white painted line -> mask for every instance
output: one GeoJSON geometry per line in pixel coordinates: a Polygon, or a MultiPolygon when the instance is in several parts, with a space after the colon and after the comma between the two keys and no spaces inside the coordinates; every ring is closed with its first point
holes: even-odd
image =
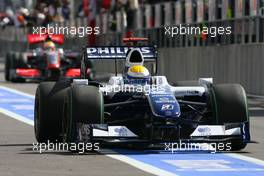
{"type": "Polygon", "coordinates": [[[259,165],[264,166],[264,161],[262,160],[251,157],[238,154],[234,153],[226,153],[225,155],[238,159],[253,163],[259,165]]]}
{"type": "Polygon", "coordinates": [[[7,110],[2,108],[0,108],[0,112],[10,117],[19,121],[23,122],[32,126],[34,126],[34,124],[33,120],[28,119],[20,115],[7,110]]]}
{"type": "Polygon", "coordinates": [[[24,92],[9,88],[8,87],[0,86],[0,88],[11,92],[17,94],[31,98],[35,98],[35,96],[24,92]]]}
{"type": "Polygon", "coordinates": [[[242,172],[240,171],[245,172],[263,172],[264,170],[264,169],[250,168],[231,168],[227,169],[223,169],[221,170],[213,169],[196,169],[196,171],[201,172],[242,172]]]}
{"type": "Polygon", "coordinates": [[[145,163],[128,157],[124,155],[120,155],[120,154],[115,152],[111,150],[109,151],[112,152],[117,153],[115,154],[106,154],[106,156],[107,156],[114,159],[124,162],[141,170],[155,175],[162,176],[179,176],[175,174],[158,168],[151,165],[145,163]]]}

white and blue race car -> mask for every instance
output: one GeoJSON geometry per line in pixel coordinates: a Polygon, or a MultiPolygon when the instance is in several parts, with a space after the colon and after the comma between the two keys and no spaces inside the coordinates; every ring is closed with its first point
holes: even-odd
{"type": "MultiPolygon", "coordinates": [[[[149,145],[158,144],[169,142],[178,142],[209,143],[213,142],[218,143],[230,143],[229,150],[240,150],[244,148],[250,140],[249,123],[249,118],[246,94],[242,86],[237,84],[222,84],[214,85],[212,79],[202,78],[195,82],[177,82],[173,86],[169,84],[165,76],[160,76],[156,74],[158,67],[154,67],[155,75],[150,75],[148,69],[144,66],[145,62],[152,61],[157,65],[157,51],[155,46],[138,46],[132,46],[88,47],[84,49],[81,67],[81,78],[77,79],[54,82],[44,82],[39,85],[36,92],[35,107],[35,135],[38,142],[55,141],[62,141],[67,143],[92,142],[99,142],[102,144],[139,144],[137,143],[149,145]],[[87,69],[86,64],[89,59],[106,59],[123,60],[125,61],[123,73],[110,77],[109,82],[103,83],[88,80],[85,73],[87,69]]],[[[131,42],[142,40],[133,38],[125,40],[131,42]]]]}

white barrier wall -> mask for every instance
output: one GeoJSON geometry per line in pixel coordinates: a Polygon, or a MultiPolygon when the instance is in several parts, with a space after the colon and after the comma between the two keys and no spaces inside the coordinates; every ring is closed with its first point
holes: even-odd
{"type": "Polygon", "coordinates": [[[196,80],[200,77],[213,77],[216,83],[239,83],[244,86],[248,93],[255,94],[260,94],[264,95],[264,81],[263,77],[264,73],[264,44],[252,44],[250,45],[236,45],[222,46],[204,47],[182,48],[168,48],[160,50],[160,73],[164,74],[168,77],[169,81],[173,82],[179,80],[196,80]]]}

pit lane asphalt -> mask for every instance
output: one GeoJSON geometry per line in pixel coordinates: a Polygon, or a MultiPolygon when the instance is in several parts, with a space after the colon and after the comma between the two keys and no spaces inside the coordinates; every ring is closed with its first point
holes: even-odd
{"type": "MultiPolygon", "coordinates": [[[[7,176],[29,175],[40,176],[54,175],[59,176],[73,175],[76,176],[86,176],[90,175],[95,176],[101,176],[105,175],[114,176],[124,176],[139,175],[146,176],[151,175],[122,162],[100,154],[94,155],[96,154],[73,155],[67,152],[46,152],[42,154],[32,150],[32,143],[36,141],[34,137],[33,127],[8,117],[0,113],[0,175],[7,176]]],[[[37,84],[32,83],[18,84],[7,83],[4,81],[3,64],[0,64],[0,86],[4,86],[28,93],[34,95],[37,84]]]]}
{"type": "MultiPolygon", "coordinates": [[[[120,175],[124,176],[129,175],[151,175],[138,169],[116,160],[103,155],[86,154],[84,155],[76,155],[65,152],[46,152],[40,155],[38,152],[32,151],[32,144],[35,140],[33,131],[33,127],[8,117],[0,113],[0,175],[33,175],[37,176],[48,175],[93,175],[111,175],[116,176],[120,175]]],[[[264,160],[264,113],[264,99],[259,97],[250,97],[249,100],[252,139],[258,142],[257,144],[248,144],[246,149],[237,153],[244,155],[264,160]]],[[[34,95],[37,84],[31,83],[17,84],[4,82],[3,64],[0,64],[0,85],[28,93],[34,95]]]]}

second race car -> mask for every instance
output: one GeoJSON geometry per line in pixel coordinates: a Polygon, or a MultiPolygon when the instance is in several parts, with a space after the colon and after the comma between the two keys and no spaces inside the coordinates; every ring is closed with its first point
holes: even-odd
{"type": "MultiPolygon", "coordinates": [[[[35,34],[28,34],[28,42],[32,48],[25,52],[9,52],[6,57],[5,64],[5,78],[7,81],[18,82],[23,82],[27,80],[41,81],[46,80],[57,80],[60,78],[80,78],[80,72],[81,54],[78,52],[68,51],[56,46],[64,43],[64,36],[59,34],[53,34],[51,35],[47,34],[43,35],[35,34]]],[[[94,73],[92,63],[90,62],[86,73],[89,79],[94,79],[94,73]]]]}

